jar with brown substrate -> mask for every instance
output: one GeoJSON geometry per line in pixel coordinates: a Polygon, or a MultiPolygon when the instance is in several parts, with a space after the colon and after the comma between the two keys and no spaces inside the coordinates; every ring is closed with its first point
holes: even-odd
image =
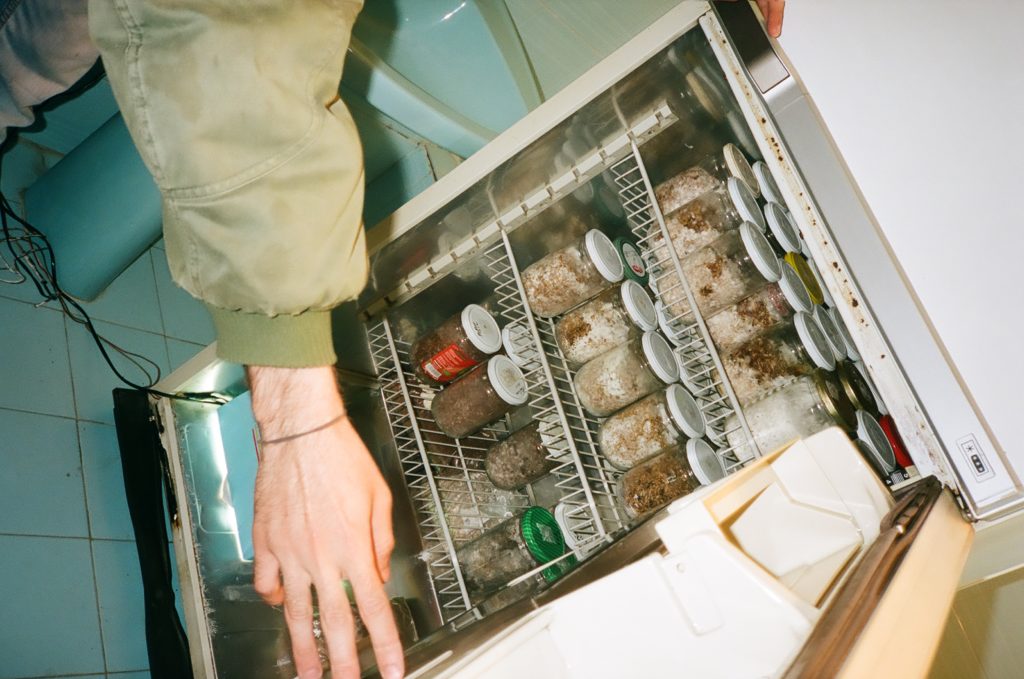
{"type": "MultiPolygon", "coordinates": [[[[819,370],[795,380],[767,394],[744,409],[745,418],[755,444],[762,453],[767,455],[796,439],[807,437],[833,426],[839,426],[849,432],[855,429],[854,410],[843,397],[838,383],[833,374],[819,370]]],[[[725,425],[729,447],[736,447],[744,444],[745,438],[736,416],[732,414],[725,425]]]]}
{"type": "Polygon", "coordinates": [[[598,441],[601,453],[614,467],[626,471],[668,447],[684,445],[686,441],[703,436],[705,432],[705,422],[701,411],[693,397],[680,384],[672,384],[664,390],[650,395],[612,415],[601,424],[598,433],[598,441]]]}
{"type": "Polygon", "coordinates": [[[547,318],[556,316],[589,299],[610,286],[622,280],[624,275],[624,266],[618,251],[611,240],[603,233],[595,229],[587,232],[581,240],[574,244],[549,254],[526,268],[522,273],[522,282],[531,310],[538,316],[547,318]]]}
{"type": "Polygon", "coordinates": [[[795,272],[788,267],[783,267],[779,281],[767,285],[737,303],[725,308],[706,319],[707,328],[720,352],[726,351],[788,320],[797,312],[810,312],[814,308],[805,287],[795,272]]]}
{"type": "Polygon", "coordinates": [[[580,365],[658,326],[654,304],[646,290],[637,282],[628,279],[618,287],[607,290],[591,300],[565,314],[555,326],[555,338],[565,358],[573,365],[580,365]]]}
{"type": "Polygon", "coordinates": [[[679,376],[678,365],[668,342],[656,332],[651,331],[595,358],[580,368],[576,375],[574,382],[581,405],[591,414],[600,417],[609,415],[669,384],[676,382],[679,376]]]}
{"type": "MultiPolygon", "coordinates": [[[[533,506],[508,519],[457,550],[457,556],[467,589],[475,595],[496,590],[518,577],[565,554],[565,540],[553,515],[545,508],[533,506]]],[[[561,569],[553,567],[541,571],[542,576],[549,580],[556,579],[561,573],[561,569]]]]}
{"type": "Polygon", "coordinates": [[[817,369],[834,370],[835,360],[816,322],[810,314],[801,312],[794,315],[792,322],[783,324],[737,346],[721,355],[722,364],[736,397],[742,406],[752,404],[767,393],[817,369]]]}
{"type": "Polygon", "coordinates": [[[693,294],[698,309],[707,317],[722,309],[743,299],[769,283],[778,281],[781,275],[781,266],[765,236],[753,225],[748,223],[740,226],[738,230],[726,233],[709,245],[697,251],[681,262],[684,274],[693,294]]]}
{"type": "Polygon", "coordinates": [[[485,461],[485,470],[489,479],[497,488],[505,490],[515,490],[535,481],[549,473],[557,465],[552,449],[548,447],[552,439],[541,431],[541,421],[535,421],[487,449],[485,461]]]}
{"type": "Polygon", "coordinates": [[[704,193],[720,186],[732,177],[742,180],[756,198],[759,193],[758,183],[749,162],[739,148],[730,143],[722,147],[720,153],[707,156],[701,162],[663,182],[655,188],[655,196],[663,215],[671,212],[704,193]]]}
{"type": "Polygon", "coordinates": [[[799,235],[799,230],[789,211],[777,203],[770,202],[765,205],[764,212],[765,221],[768,228],[767,235],[770,242],[780,256],[790,253],[801,253],[802,245],[799,235]]]}
{"type": "Polygon", "coordinates": [[[678,256],[682,258],[709,244],[727,231],[737,229],[745,222],[751,222],[763,232],[766,227],[765,220],[757,201],[743,182],[735,178],[729,178],[726,183],[691,200],[664,217],[667,232],[678,256]]]}
{"type": "Polygon", "coordinates": [[[619,499],[630,518],[637,518],[650,513],[678,498],[688,494],[703,485],[707,485],[725,477],[725,469],[712,447],[701,439],[691,439],[682,446],[674,446],[630,470],[621,479],[619,485],[619,499]]]}
{"type": "Polygon", "coordinates": [[[450,317],[440,325],[416,340],[410,349],[410,359],[415,374],[423,381],[443,384],[451,381],[464,371],[481,363],[501,348],[502,342],[498,324],[487,310],[477,304],[470,304],[460,312],[450,317]]]}
{"type": "Polygon", "coordinates": [[[487,363],[476,367],[462,378],[452,383],[435,395],[431,403],[431,412],[439,428],[447,435],[453,438],[460,438],[474,433],[525,403],[527,399],[527,384],[522,372],[509,358],[503,355],[498,355],[489,359],[487,363]]]}

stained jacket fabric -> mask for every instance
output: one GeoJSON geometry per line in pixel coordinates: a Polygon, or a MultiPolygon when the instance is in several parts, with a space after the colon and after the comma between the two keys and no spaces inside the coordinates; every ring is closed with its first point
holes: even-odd
{"type": "Polygon", "coordinates": [[[253,365],[296,367],[323,365],[335,362],[328,310],[360,293],[368,270],[362,216],[364,183],[362,153],[354,122],[337,94],[351,30],[362,4],[362,0],[88,0],[89,29],[132,137],[162,193],[165,247],[173,280],[208,306],[218,333],[218,354],[226,360],[253,365]]]}

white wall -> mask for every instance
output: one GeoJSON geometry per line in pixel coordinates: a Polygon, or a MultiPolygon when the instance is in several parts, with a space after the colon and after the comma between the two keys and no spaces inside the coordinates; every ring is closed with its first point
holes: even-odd
{"type": "Polygon", "coordinates": [[[789,0],[781,44],[804,81],[930,317],[1000,444],[1024,471],[1024,446],[1016,428],[1022,417],[1024,378],[1024,304],[1021,300],[1024,276],[1024,219],[1021,215],[1024,185],[1024,2],[1019,0],[789,0]]]}

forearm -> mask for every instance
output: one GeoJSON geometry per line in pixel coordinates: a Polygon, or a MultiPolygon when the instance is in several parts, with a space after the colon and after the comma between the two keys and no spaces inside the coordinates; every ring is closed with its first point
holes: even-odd
{"type": "Polygon", "coordinates": [[[333,366],[325,366],[309,368],[285,368],[261,366],[247,366],[247,374],[251,390],[253,412],[265,440],[273,440],[310,431],[336,418],[345,411],[333,366]]]}

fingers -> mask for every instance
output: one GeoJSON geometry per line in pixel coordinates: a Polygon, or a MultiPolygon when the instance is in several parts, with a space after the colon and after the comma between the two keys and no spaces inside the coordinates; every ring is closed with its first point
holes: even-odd
{"type": "Polygon", "coordinates": [[[300,569],[285,573],[284,590],[284,613],[291,641],[293,658],[299,679],[318,679],[323,673],[313,633],[313,616],[312,597],[309,577],[300,569]]]}
{"type": "Polygon", "coordinates": [[[370,635],[379,671],[383,679],[400,679],[404,674],[404,665],[403,650],[388,598],[382,583],[374,570],[361,570],[360,575],[351,578],[360,615],[370,635]]]}
{"type": "Polygon", "coordinates": [[[360,672],[358,657],[354,637],[354,625],[349,601],[339,574],[335,573],[318,579],[316,585],[321,625],[328,647],[331,669],[331,676],[335,679],[358,679],[360,672]]]}
{"type": "Polygon", "coordinates": [[[260,530],[254,530],[254,587],[257,593],[269,604],[273,606],[281,605],[284,600],[284,591],[281,580],[280,571],[280,564],[270,551],[260,530]]]}
{"type": "Polygon", "coordinates": [[[381,581],[386,583],[390,578],[390,560],[394,545],[392,522],[392,503],[390,493],[386,491],[376,493],[371,516],[371,525],[377,570],[381,581]]]}
{"type": "Polygon", "coordinates": [[[767,4],[767,13],[765,9],[762,5],[762,12],[765,16],[768,34],[772,37],[780,37],[782,29],[785,5],[785,0],[768,0],[765,4],[759,1],[759,5],[767,4]]]}

